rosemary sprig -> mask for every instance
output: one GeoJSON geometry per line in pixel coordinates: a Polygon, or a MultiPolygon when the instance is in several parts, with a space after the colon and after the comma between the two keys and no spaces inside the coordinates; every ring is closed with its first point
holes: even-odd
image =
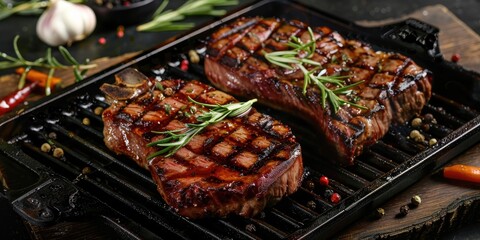
{"type": "Polygon", "coordinates": [[[219,122],[228,117],[237,117],[248,112],[251,108],[252,104],[256,102],[258,99],[253,99],[246,102],[240,102],[222,105],[215,105],[197,102],[189,97],[189,101],[202,106],[208,108],[209,112],[204,112],[197,116],[196,118],[199,123],[189,123],[185,124],[185,128],[169,131],[154,131],[154,133],[166,135],[163,139],[149,143],[147,146],[155,146],[163,148],[147,157],[149,160],[160,155],[167,157],[171,156],[182,147],[186,145],[192,138],[203,130],[208,126],[219,122]]]}
{"type": "Polygon", "coordinates": [[[182,21],[188,16],[197,15],[220,16],[224,15],[227,12],[224,10],[213,9],[218,6],[227,6],[239,4],[237,0],[189,0],[181,6],[175,10],[168,10],[164,11],[168,4],[168,0],[164,0],[163,2],[155,12],[153,15],[153,20],[147,23],[138,26],[136,31],[161,31],[184,30],[189,29],[195,25],[192,23],[178,23],[178,21],[182,21]]]}
{"type": "Polygon", "coordinates": [[[18,41],[19,37],[18,35],[14,38],[13,45],[14,51],[16,56],[11,56],[3,52],[0,52],[0,57],[7,61],[0,61],[0,70],[4,69],[21,67],[25,67],[25,72],[21,75],[18,86],[19,90],[24,86],[27,73],[34,67],[39,68],[43,68],[48,70],[48,75],[47,82],[45,88],[45,94],[49,96],[51,92],[50,85],[51,79],[56,69],[65,69],[72,68],[75,76],[76,81],[82,80],[87,70],[96,67],[96,64],[80,64],[70,53],[65,47],[61,46],[58,49],[63,58],[71,65],[61,64],[52,54],[51,48],[47,49],[45,57],[41,58],[31,61],[25,59],[20,52],[18,46],[18,41]]]}
{"type": "MultiPolygon", "coordinates": [[[[41,14],[45,8],[49,5],[49,1],[45,0],[32,0],[30,1],[23,2],[16,4],[17,3],[12,3],[8,4],[4,1],[0,1],[0,21],[14,14],[41,14]]],[[[67,0],[74,3],[79,3],[83,2],[83,0],[67,0]]],[[[11,2],[15,2],[17,1],[13,1],[11,2]]]]}
{"type": "Polygon", "coordinates": [[[331,103],[335,114],[342,105],[349,105],[366,110],[366,107],[346,100],[337,95],[350,95],[352,91],[350,89],[364,82],[362,81],[349,85],[345,85],[345,80],[350,76],[330,76],[326,75],[326,69],[322,69],[321,63],[311,60],[311,58],[315,52],[316,46],[315,38],[312,30],[308,27],[308,31],[310,36],[310,41],[304,44],[301,39],[295,36],[292,36],[287,44],[293,50],[283,51],[276,51],[268,53],[264,53],[265,58],[271,63],[286,69],[294,70],[295,69],[300,69],[304,75],[304,79],[302,93],[305,95],[307,91],[307,86],[314,85],[320,90],[322,101],[322,105],[325,109],[327,100],[331,103]],[[334,89],[328,88],[325,84],[330,84],[337,87],[334,89]],[[309,70],[305,67],[308,65],[313,66],[313,69],[309,70]],[[315,75],[318,70],[319,72],[315,75]]]}

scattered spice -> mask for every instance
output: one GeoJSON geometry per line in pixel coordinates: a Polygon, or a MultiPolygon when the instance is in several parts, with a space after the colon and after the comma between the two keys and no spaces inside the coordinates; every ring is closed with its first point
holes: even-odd
{"type": "Polygon", "coordinates": [[[42,147],[40,148],[42,152],[46,152],[46,153],[51,151],[51,145],[48,143],[44,143],[40,146],[42,147]]]}
{"type": "Polygon", "coordinates": [[[430,123],[437,123],[437,122],[433,115],[429,113],[428,113],[424,115],[424,118],[425,122],[430,123]]]}
{"type": "Polygon", "coordinates": [[[456,53],[451,56],[451,61],[455,63],[457,63],[460,59],[460,57],[461,59],[460,54],[456,53]]]}
{"type": "Polygon", "coordinates": [[[190,61],[190,62],[195,64],[200,62],[200,58],[196,51],[194,50],[190,50],[188,53],[190,61]]]}
{"type": "Polygon", "coordinates": [[[433,146],[437,144],[437,139],[435,138],[433,138],[429,140],[429,146],[433,146]]]}
{"type": "Polygon", "coordinates": [[[331,199],[329,198],[333,195],[334,191],[330,189],[326,189],[324,193],[324,197],[327,199],[331,199]]]}
{"type": "Polygon", "coordinates": [[[82,170],[82,174],[84,175],[87,175],[91,173],[91,168],[87,166],[88,167],[84,167],[82,170]]]}
{"type": "Polygon", "coordinates": [[[429,124],[422,124],[421,129],[426,132],[430,130],[431,125],[429,124]]]}
{"type": "Polygon", "coordinates": [[[415,207],[417,207],[421,204],[421,200],[422,201],[420,196],[416,195],[414,195],[411,199],[411,204],[415,207]]]}
{"type": "Polygon", "coordinates": [[[85,118],[82,119],[82,124],[86,125],[87,126],[91,125],[90,124],[90,119],[85,117],[85,118]]]}
{"type": "Polygon", "coordinates": [[[307,189],[311,191],[315,189],[315,183],[313,181],[309,180],[306,182],[306,185],[307,189]]]}
{"type": "Polygon", "coordinates": [[[329,181],[328,177],[324,176],[321,176],[319,179],[319,181],[320,185],[324,186],[328,186],[329,185],[329,181]]]}
{"type": "Polygon", "coordinates": [[[404,205],[400,207],[400,214],[401,216],[405,216],[409,213],[410,207],[409,209],[408,205],[404,205]]]}
{"type": "Polygon", "coordinates": [[[49,138],[52,139],[57,139],[57,134],[54,132],[50,132],[48,135],[49,138]]]}
{"type": "Polygon", "coordinates": [[[124,32],[125,34],[124,30],[124,26],[123,25],[119,25],[117,28],[117,30],[116,34],[118,38],[123,38],[124,36],[124,32]]]}
{"type": "Polygon", "coordinates": [[[315,201],[312,200],[307,202],[307,207],[313,210],[316,209],[316,205],[315,201]]]}
{"type": "Polygon", "coordinates": [[[336,203],[340,202],[341,198],[341,196],[337,193],[333,193],[330,198],[330,200],[331,202],[336,204],[336,203]]]}
{"type": "Polygon", "coordinates": [[[105,45],[107,41],[105,37],[101,37],[98,39],[98,43],[101,45],[105,45]]]}
{"type": "Polygon", "coordinates": [[[189,61],[187,59],[184,59],[181,61],[180,68],[182,71],[187,71],[189,66],[189,61]]]}
{"type": "Polygon", "coordinates": [[[425,141],[425,137],[417,130],[412,130],[410,133],[410,138],[411,138],[415,141],[421,143],[425,141]]]}
{"type": "Polygon", "coordinates": [[[165,104],[164,107],[164,109],[167,115],[168,115],[172,112],[171,111],[172,108],[170,104],[165,104]]]}
{"type": "Polygon", "coordinates": [[[381,218],[385,215],[385,210],[382,208],[377,208],[375,214],[376,218],[380,219],[381,218]]]}
{"type": "Polygon", "coordinates": [[[64,156],[64,150],[61,148],[55,148],[53,152],[53,156],[56,158],[60,158],[64,156]]]}
{"type": "Polygon", "coordinates": [[[422,119],[420,118],[414,118],[411,123],[412,127],[417,128],[419,128],[420,127],[422,123],[422,119]]]}
{"type": "Polygon", "coordinates": [[[102,114],[104,109],[101,107],[96,107],[94,110],[94,114],[97,115],[101,115],[102,114]]]}
{"type": "Polygon", "coordinates": [[[455,165],[446,167],[444,168],[443,173],[444,177],[446,178],[465,181],[477,183],[480,183],[480,167],[474,166],[464,165],[458,164],[460,165],[455,165]]]}

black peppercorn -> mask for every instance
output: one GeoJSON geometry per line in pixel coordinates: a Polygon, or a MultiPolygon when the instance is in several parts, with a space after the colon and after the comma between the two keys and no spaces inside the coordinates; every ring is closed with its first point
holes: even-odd
{"type": "Polygon", "coordinates": [[[409,205],[404,205],[400,207],[400,212],[401,216],[406,216],[408,213],[410,209],[408,206],[409,205]]]}
{"type": "Polygon", "coordinates": [[[316,204],[315,201],[308,201],[307,203],[307,207],[313,210],[316,208],[316,204]]]}
{"type": "Polygon", "coordinates": [[[306,185],[307,189],[311,191],[315,189],[315,183],[312,181],[310,180],[306,182],[306,185]]]}
{"type": "Polygon", "coordinates": [[[334,191],[330,189],[326,189],[324,193],[324,197],[328,199],[331,199],[329,198],[333,195],[334,191]]]}

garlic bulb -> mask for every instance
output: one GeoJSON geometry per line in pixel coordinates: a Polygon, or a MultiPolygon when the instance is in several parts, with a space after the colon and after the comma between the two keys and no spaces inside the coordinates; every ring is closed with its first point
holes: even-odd
{"type": "Polygon", "coordinates": [[[76,4],[63,0],[51,0],[49,8],[40,16],[36,26],[36,31],[39,38],[44,42],[51,46],[59,46],[67,43],[70,44],[74,41],[82,40],[92,33],[96,25],[96,18],[92,9],[86,5],[76,4]]]}

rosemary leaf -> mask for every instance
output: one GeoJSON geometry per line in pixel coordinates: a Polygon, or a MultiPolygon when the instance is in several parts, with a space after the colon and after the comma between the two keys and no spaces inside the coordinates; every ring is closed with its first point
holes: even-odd
{"type": "MultiPolygon", "coordinates": [[[[48,82],[45,87],[45,94],[48,95],[51,93],[50,84],[51,79],[56,69],[65,69],[72,68],[77,81],[81,80],[86,72],[86,70],[96,67],[96,64],[80,64],[70,53],[65,47],[60,46],[58,49],[60,53],[66,61],[72,65],[66,65],[61,63],[54,57],[53,57],[51,48],[48,48],[44,58],[39,58],[32,61],[26,60],[20,52],[18,46],[18,41],[19,37],[17,35],[13,41],[13,45],[16,57],[14,57],[0,51],[0,59],[2,58],[7,61],[0,61],[0,70],[19,67],[25,67],[26,70],[29,70],[33,68],[42,68],[48,70],[49,76],[47,80],[48,82]]],[[[25,83],[24,75],[22,75],[19,82],[18,87],[19,89],[23,87],[25,83]]],[[[25,73],[29,71],[25,71],[25,73]]]]}
{"type": "Polygon", "coordinates": [[[226,0],[189,0],[175,10],[165,10],[168,4],[168,0],[165,0],[157,9],[153,15],[153,19],[149,22],[137,26],[137,31],[160,31],[183,30],[190,28],[194,26],[192,23],[174,23],[183,20],[188,16],[196,15],[217,16],[221,16],[225,14],[226,10],[217,10],[215,7],[229,6],[238,4],[238,1],[226,0]]]}
{"type": "Polygon", "coordinates": [[[307,95],[307,88],[311,85],[316,86],[320,92],[322,107],[325,108],[328,100],[332,107],[335,113],[344,105],[350,105],[362,109],[366,109],[366,107],[345,100],[337,95],[349,95],[352,93],[351,89],[356,86],[363,83],[363,80],[353,84],[346,85],[346,80],[351,76],[332,76],[326,75],[326,69],[321,69],[322,64],[311,59],[315,53],[316,47],[316,41],[315,36],[311,28],[308,28],[310,39],[307,43],[303,43],[299,37],[295,36],[291,36],[287,45],[293,50],[281,51],[276,51],[268,53],[264,53],[264,57],[271,63],[286,69],[292,70],[296,68],[302,71],[304,77],[303,79],[302,94],[307,95]],[[305,65],[315,66],[309,71],[305,65]],[[316,75],[314,73],[318,71],[316,75]]]}
{"type": "Polygon", "coordinates": [[[253,103],[257,101],[257,99],[253,99],[246,102],[240,102],[222,105],[209,104],[197,102],[189,97],[189,101],[195,104],[208,108],[209,111],[199,114],[196,118],[198,123],[187,123],[184,128],[168,131],[152,131],[153,133],[167,135],[161,139],[147,144],[147,146],[154,146],[162,148],[146,158],[150,159],[162,155],[166,157],[172,156],[178,150],[190,142],[193,137],[198,134],[210,125],[217,123],[228,117],[237,117],[249,112],[253,103]]]}

